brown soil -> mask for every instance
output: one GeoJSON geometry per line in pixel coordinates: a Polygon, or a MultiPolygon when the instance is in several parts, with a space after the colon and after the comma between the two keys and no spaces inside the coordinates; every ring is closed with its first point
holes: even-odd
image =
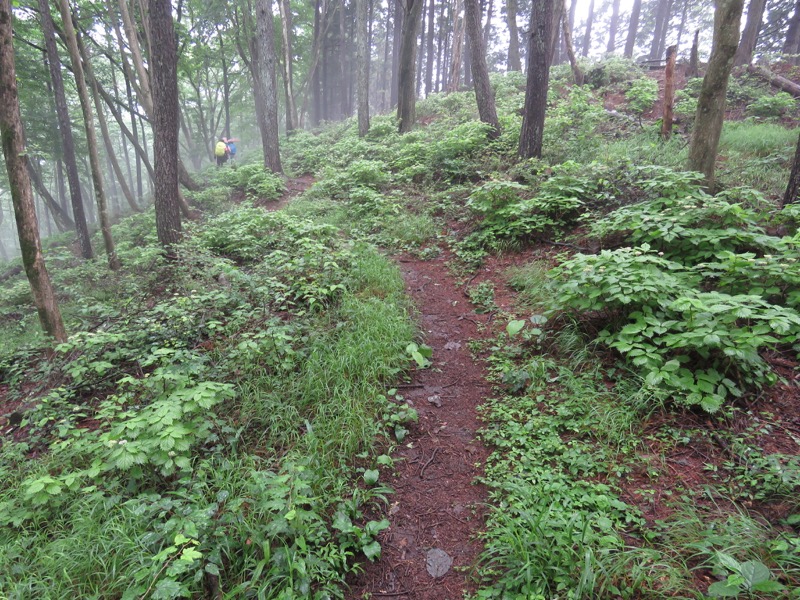
{"type": "Polygon", "coordinates": [[[397,258],[409,292],[417,307],[425,341],[433,350],[433,367],[415,372],[411,383],[400,387],[400,394],[419,411],[419,421],[395,454],[396,472],[388,483],[396,490],[388,510],[391,527],[381,534],[382,556],[377,562],[366,565],[363,573],[352,581],[348,598],[385,597],[412,600],[459,600],[467,590],[474,591],[475,585],[470,576],[481,548],[476,535],[482,528],[487,492],[484,486],[474,483],[489,452],[475,437],[480,424],[475,408],[490,394],[483,367],[475,363],[468,348],[469,340],[481,337],[478,325],[488,323],[490,315],[476,315],[447,267],[447,254],[430,262],[406,256],[397,258]],[[443,549],[453,560],[452,567],[441,577],[433,578],[426,569],[427,552],[433,549],[443,549]]]}

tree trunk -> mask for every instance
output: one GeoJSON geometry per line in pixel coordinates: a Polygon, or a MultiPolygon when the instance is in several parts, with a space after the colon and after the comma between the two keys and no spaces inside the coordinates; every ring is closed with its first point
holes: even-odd
{"type": "Polygon", "coordinates": [[[278,4],[280,12],[282,24],[283,50],[283,63],[284,83],[286,103],[286,129],[287,133],[297,127],[297,111],[294,98],[293,75],[293,62],[292,39],[293,28],[292,23],[292,14],[289,0],[279,0],[278,4]]]}
{"type": "Polygon", "coordinates": [[[746,22],[734,60],[734,66],[745,66],[751,63],[761,27],[766,0],[750,0],[748,5],[746,22]]]}
{"type": "Polygon", "coordinates": [[[488,0],[487,6],[486,17],[486,22],[484,26],[483,39],[483,44],[484,52],[488,53],[489,45],[491,41],[492,19],[493,14],[494,10],[493,0],[488,0]]]}
{"type": "Polygon", "coordinates": [[[664,141],[669,140],[672,134],[673,114],[673,106],[675,86],[675,66],[677,54],[677,46],[670,46],[666,52],[665,88],[664,95],[664,106],[662,120],[661,136],[664,141]]]}
{"type": "Polygon", "coordinates": [[[405,8],[403,16],[403,24],[398,77],[398,106],[397,115],[399,123],[399,130],[401,134],[411,131],[415,121],[415,68],[416,62],[415,58],[417,33],[417,28],[422,11],[424,0],[406,0],[405,8]]]}
{"type": "Polygon", "coordinates": [[[370,124],[369,105],[369,81],[368,77],[369,59],[367,13],[367,0],[356,0],[356,52],[357,74],[358,126],[360,137],[366,136],[370,124]]]}
{"type": "MultiPolygon", "coordinates": [[[[782,50],[783,54],[794,55],[800,53],[800,0],[796,0],[794,11],[790,19],[785,41],[782,50]]],[[[792,63],[796,64],[798,60],[792,59],[792,63]]]]}
{"type": "Polygon", "coordinates": [[[681,17],[678,29],[677,36],[676,46],[679,50],[681,47],[681,43],[686,23],[689,0],[682,0],[681,17]]]}
{"type": "Polygon", "coordinates": [[[447,88],[447,92],[454,92],[458,91],[461,76],[462,60],[462,52],[464,33],[464,21],[461,16],[462,4],[462,0],[455,0],[455,4],[453,16],[453,32],[450,76],[447,88]]]}
{"type": "MultiPolygon", "coordinates": [[[[571,35],[571,29],[568,22],[568,17],[566,13],[562,17],[561,21],[564,44],[575,82],[578,86],[583,85],[584,80],[584,76],[577,61],[574,51],[571,35]]],[[[567,0],[563,0],[565,11],[567,0]]]]}
{"type": "Polygon", "coordinates": [[[729,76],[733,66],[733,60],[738,46],[740,22],[743,8],[743,0],[717,0],[714,18],[714,30],[712,51],[699,96],[689,154],[688,170],[701,172],[705,178],[705,184],[708,189],[713,191],[715,186],[714,175],[715,161],[724,118],[725,98],[729,76]]]}
{"type": "Polygon", "coordinates": [[[524,158],[540,158],[542,151],[543,132],[549,81],[549,63],[553,5],[553,0],[542,0],[533,3],[528,50],[528,70],[522,127],[520,136],[519,155],[524,158]]]}
{"type": "Polygon", "coordinates": [[[509,42],[507,66],[509,71],[522,71],[521,64],[519,46],[519,36],[517,24],[517,0],[506,0],[506,18],[509,35],[509,42]]]}
{"type": "Polygon", "coordinates": [[[39,8],[47,54],[59,126],[70,194],[74,220],[79,244],[83,258],[92,259],[94,255],[91,245],[87,222],[82,199],[73,138],[70,119],[61,72],[61,68],[56,45],[54,27],[49,7],[48,0],[38,0],[39,8]]]}
{"type": "Polygon", "coordinates": [[[590,4],[589,6],[585,32],[583,41],[582,52],[582,56],[587,57],[590,49],[592,28],[594,16],[594,0],[590,0],[590,4]]]}
{"type": "Polygon", "coordinates": [[[660,59],[662,52],[670,15],[670,11],[672,0],[659,0],[657,5],[654,35],[651,45],[649,59],[655,61],[660,59]]]}
{"type": "Polygon", "coordinates": [[[751,65],[747,68],[747,72],[760,77],[774,87],[791,94],[796,98],[800,98],[800,86],[787,78],[778,75],[759,65],[751,65]]]}
{"type": "Polygon", "coordinates": [[[423,60],[426,48],[425,44],[426,36],[426,14],[424,0],[420,20],[420,28],[417,57],[416,76],[416,94],[418,98],[421,94],[422,79],[423,69],[423,60]]]}
{"type": "Polygon", "coordinates": [[[613,53],[616,48],[616,36],[619,25],[619,16],[620,0],[613,0],[612,9],[612,14],[609,26],[609,38],[607,46],[607,53],[613,53]]]}
{"type": "Polygon", "coordinates": [[[85,126],[90,167],[97,209],[109,267],[113,271],[120,267],[119,259],[116,253],[112,235],[103,178],[96,137],[92,104],[82,66],[76,31],[73,25],[71,12],[67,0],[57,0],[62,19],[63,31],[67,48],[69,53],[85,126]]]}
{"type": "Polygon", "coordinates": [[[258,62],[254,65],[259,75],[257,84],[260,84],[265,110],[264,118],[260,124],[265,168],[270,170],[277,174],[283,173],[279,150],[278,109],[276,83],[276,60],[273,30],[273,19],[270,0],[257,0],[256,7],[256,45],[258,49],[258,62]]]}
{"type": "Polygon", "coordinates": [[[394,8],[392,48],[392,64],[391,75],[390,104],[388,108],[392,108],[398,104],[399,84],[400,54],[404,28],[403,25],[404,16],[403,3],[399,0],[393,0],[394,8]]]}
{"type": "Polygon", "coordinates": [[[553,0],[553,5],[551,33],[552,37],[550,43],[550,59],[549,59],[551,66],[560,62],[557,52],[559,47],[560,33],[561,30],[560,25],[564,11],[564,3],[559,0],[553,0]]]}
{"type": "Polygon", "coordinates": [[[433,92],[433,76],[434,54],[434,36],[435,14],[435,0],[430,0],[429,4],[428,17],[429,25],[427,35],[426,58],[425,87],[425,93],[426,97],[433,92]]]}
{"type": "Polygon", "coordinates": [[[221,66],[223,78],[223,101],[225,118],[224,131],[226,137],[231,137],[230,98],[230,86],[228,68],[228,61],[226,56],[222,33],[218,30],[219,45],[221,66]]]}
{"type": "Polygon", "coordinates": [[[632,8],[628,31],[624,53],[625,58],[632,58],[635,46],[636,39],[638,32],[638,27],[641,9],[642,0],[635,0],[632,8]]]}
{"type": "Polygon", "coordinates": [[[156,226],[158,238],[168,257],[172,259],[176,257],[175,245],[180,241],[182,230],[179,205],[178,160],[179,113],[177,79],[177,49],[170,0],[149,0],[150,30],[153,42],[151,61],[153,77],[153,103],[154,107],[153,122],[154,137],[155,201],[156,226]]]}
{"type": "Polygon", "coordinates": [[[691,47],[689,64],[686,75],[687,79],[697,77],[699,76],[699,30],[696,30],[695,33],[692,47],[691,47]]]}
{"type": "Polygon", "coordinates": [[[74,222],[53,197],[47,189],[42,179],[33,162],[28,160],[26,162],[29,176],[32,184],[42,198],[49,211],[52,215],[59,232],[65,232],[74,229],[74,222]]]}
{"type": "Polygon", "coordinates": [[[29,158],[24,143],[17,88],[12,39],[12,17],[10,0],[0,0],[0,134],[12,199],[23,263],[43,330],[59,342],[66,342],[66,333],[48,273],[43,258],[33,195],[26,165],[29,158]]]}
{"type": "Polygon", "coordinates": [[[138,77],[138,81],[132,78],[131,81],[136,88],[142,105],[148,116],[152,118],[153,106],[152,92],[150,86],[150,81],[148,73],[145,67],[136,29],[134,22],[130,14],[127,4],[127,0],[118,0],[118,4],[120,11],[121,20],[125,31],[134,67],[138,77]]]}
{"type": "Polygon", "coordinates": [[[790,175],[787,187],[781,204],[781,208],[785,207],[787,204],[796,203],[798,200],[798,195],[800,192],[800,137],[799,137],[793,161],[790,175]]]}
{"type": "Polygon", "coordinates": [[[495,106],[494,94],[490,82],[481,33],[480,13],[478,0],[465,0],[465,16],[466,30],[470,53],[472,58],[473,80],[480,120],[490,126],[489,139],[495,139],[500,133],[500,127],[495,106]]]}

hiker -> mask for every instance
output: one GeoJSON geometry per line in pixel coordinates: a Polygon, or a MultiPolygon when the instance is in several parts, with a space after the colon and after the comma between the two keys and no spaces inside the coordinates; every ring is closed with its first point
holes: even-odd
{"type": "Polygon", "coordinates": [[[229,138],[226,140],[229,151],[229,157],[232,163],[235,158],[236,156],[237,148],[235,142],[239,140],[233,138],[229,138]]]}
{"type": "Polygon", "coordinates": [[[228,160],[230,152],[226,139],[222,136],[217,143],[215,147],[215,153],[217,167],[221,167],[228,160]]]}

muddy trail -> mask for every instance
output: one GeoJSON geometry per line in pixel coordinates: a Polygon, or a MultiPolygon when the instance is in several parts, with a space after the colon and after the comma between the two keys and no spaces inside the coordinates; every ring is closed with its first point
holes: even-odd
{"type": "Polygon", "coordinates": [[[473,569],[482,546],[475,536],[482,528],[486,508],[487,490],[476,482],[489,451],[475,437],[480,424],[475,409],[490,392],[483,369],[471,357],[468,341],[479,337],[478,323],[488,321],[488,315],[475,315],[460,286],[448,271],[446,255],[426,262],[407,256],[397,258],[409,293],[419,312],[418,318],[426,344],[433,349],[432,367],[414,372],[411,384],[399,386],[399,393],[418,410],[419,418],[395,454],[395,473],[388,483],[394,490],[387,513],[392,525],[379,536],[383,552],[378,562],[365,564],[363,573],[350,582],[349,599],[390,597],[411,600],[445,600],[462,598],[465,590],[474,590],[473,569]]]}

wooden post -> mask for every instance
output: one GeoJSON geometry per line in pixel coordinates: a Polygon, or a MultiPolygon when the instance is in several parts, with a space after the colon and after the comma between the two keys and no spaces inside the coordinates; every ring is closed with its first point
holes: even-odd
{"type": "Polygon", "coordinates": [[[661,136],[664,141],[669,140],[672,132],[673,114],[673,107],[675,84],[675,68],[677,52],[677,46],[673,45],[668,48],[666,52],[665,86],[663,112],[662,121],[661,136]]]}

